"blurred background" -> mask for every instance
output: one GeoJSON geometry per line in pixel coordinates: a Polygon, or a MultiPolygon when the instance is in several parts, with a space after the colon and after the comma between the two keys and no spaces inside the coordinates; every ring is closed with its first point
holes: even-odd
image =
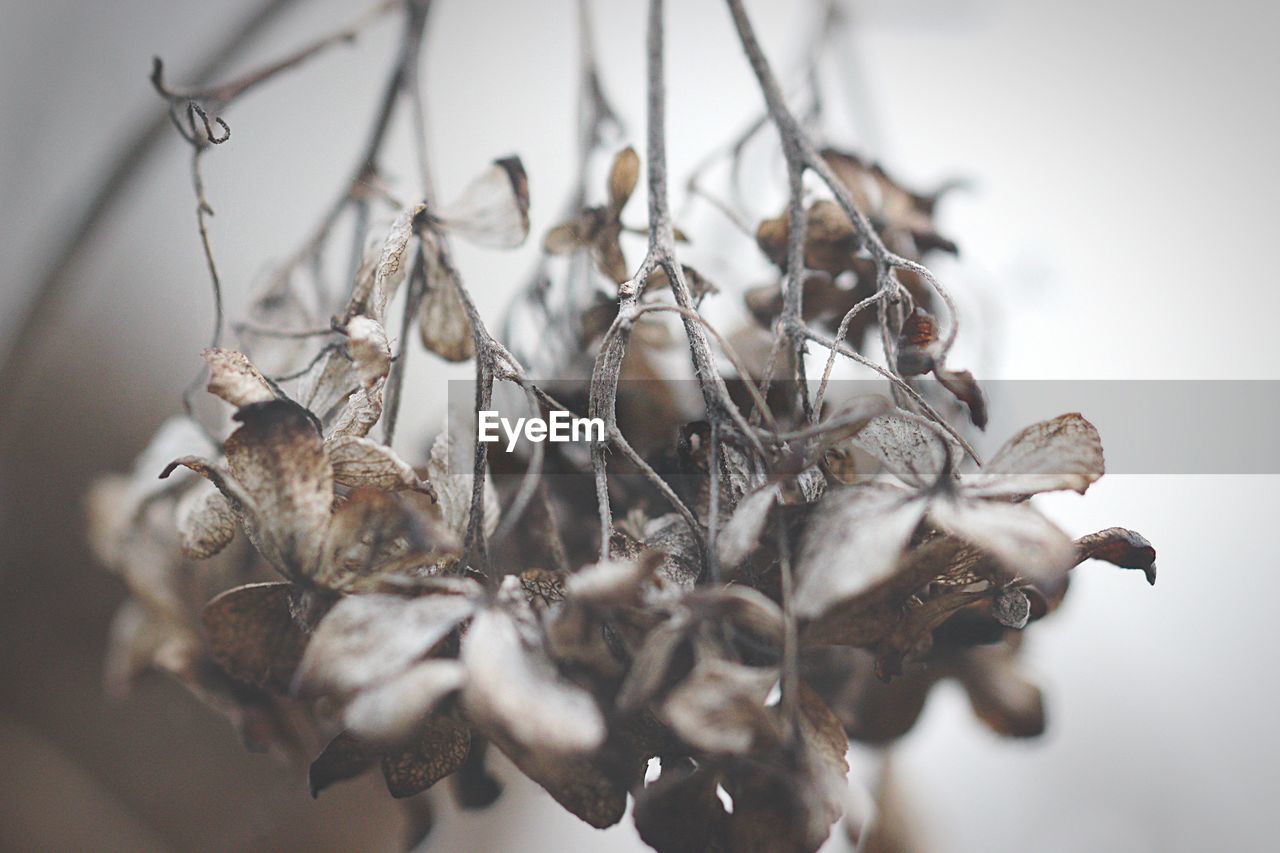
{"type": "MultiPolygon", "coordinates": [[[[1270,2],[1019,2],[1015,0],[856,0],[832,40],[841,60],[822,65],[847,142],[922,188],[959,175],[971,185],[942,203],[942,229],[963,247],[960,259],[937,265],[966,318],[955,358],[985,379],[1279,379],[1276,278],[1264,261],[1277,229],[1280,54],[1272,48],[1279,11],[1270,2]]],[[[311,801],[301,771],[243,751],[229,725],[164,678],[150,680],[121,705],[105,700],[100,672],[108,622],[124,589],[92,561],[83,538],[83,492],[97,474],[126,468],[190,382],[211,323],[210,295],[196,232],[185,144],[168,133],[71,267],[69,287],[33,344],[16,353],[22,378],[0,390],[9,401],[0,454],[0,848],[394,849],[402,818],[375,778],[338,786],[311,801]]],[[[1116,524],[1140,530],[1159,548],[1160,583],[1151,591],[1136,574],[1082,566],[1065,608],[1031,634],[1027,655],[1049,701],[1049,732],[1037,742],[1001,742],[978,724],[959,690],[943,685],[894,759],[894,777],[928,850],[1270,850],[1280,695],[1269,656],[1280,636],[1270,603],[1280,592],[1272,536],[1278,477],[1153,475],[1104,477],[1085,498],[1054,496],[1042,506],[1073,535],[1116,524]]],[[[0,350],[8,350],[38,280],[121,144],[160,107],[146,79],[155,54],[178,82],[253,2],[3,0],[0,57],[0,350]]],[[[386,19],[356,40],[244,97],[227,115],[236,133],[206,159],[212,237],[234,319],[253,284],[300,242],[347,177],[395,50],[397,23],[386,19]]],[[[437,0],[425,54],[430,139],[441,197],[450,197],[494,157],[518,151],[530,175],[534,235],[556,223],[573,180],[576,35],[572,0],[437,0]]],[[[669,155],[675,190],[696,162],[759,113],[760,99],[721,2],[668,3],[669,155]]],[[[557,809],[537,787],[513,780],[494,810],[474,816],[443,811],[430,841],[440,849],[643,849],[628,824],[599,834],[557,809]]],[[[605,86],[637,143],[642,140],[644,3],[597,0],[593,6],[605,86]]],[[[342,0],[297,2],[235,60],[234,71],[256,66],[339,26],[360,8],[342,0]]],[[[538,238],[512,254],[458,247],[458,259],[485,316],[495,320],[537,259],[538,238]]],[[[769,57],[782,72],[799,68],[816,14],[803,2],[748,1],[769,57]]],[[[435,429],[444,380],[469,374],[419,353],[411,364],[402,434],[409,443],[435,429]]],[[[413,180],[410,129],[398,126],[385,161],[390,176],[413,180]]],[[[674,208],[716,229],[715,214],[675,197],[674,208]]],[[[1186,399],[1186,419],[1226,417],[1186,399]]]]}

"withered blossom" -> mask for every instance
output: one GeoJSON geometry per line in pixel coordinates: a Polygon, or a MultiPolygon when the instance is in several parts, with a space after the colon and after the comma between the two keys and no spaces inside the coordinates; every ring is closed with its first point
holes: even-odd
{"type": "MultiPolygon", "coordinates": [[[[1021,636],[1062,604],[1074,566],[1094,558],[1155,578],[1155,549],[1136,532],[1115,527],[1073,540],[1029,502],[1044,491],[1086,491],[1105,471],[1100,435],[1081,413],[1027,426],[982,464],[965,437],[986,424],[985,400],[975,377],[946,363],[961,322],[946,288],[920,263],[933,251],[958,251],[934,223],[936,196],[912,192],[856,153],[818,148],[786,105],[739,0],[726,0],[782,146],[791,181],[785,210],[753,231],[779,276],[750,290],[727,263],[719,289],[680,260],[668,200],[663,121],[663,2],[652,0],[648,60],[648,253],[632,267],[621,250],[622,212],[640,182],[641,155],[629,145],[611,158],[605,204],[582,209],[544,235],[545,253],[589,252],[609,292],[542,268],[513,311],[535,311],[533,340],[491,333],[450,250],[453,236],[498,250],[521,245],[530,230],[528,182],[519,158],[497,159],[450,204],[435,205],[423,153],[421,187],[404,192],[378,170],[385,115],[335,211],[253,299],[235,347],[217,335],[203,354],[209,392],[228,405],[233,428],[182,417],[164,426],[130,475],[105,478],[89,497],[90,534],[99,559],[121,577],[130,596],[112,625],[107,676],[114,693],[151,668],[167,672],[235,721],[247,743],[304,759],[311,794],[377,768],[392,796],[410,802],[409,841],[428,833],[437,783],[447,778],[461,807],[483,809],[502,794],[487,764],[495,750],[586,824],[607,828],[631,813],[641,839],[661,851],[817,851],[840,819],[854,835],[868,824],[850,743],[888,744],[910,730],[938,680],[958,680],[980,719],[1003,736],[1032,737],[1045,729],[1047,700],[1019,668],[1021,636]],[[584,412],[607,423],[603,440],[500,455],[448,426],[431,441],[393,441],[397,410],[407,393],[429,404],[436,389],[406,383],[405,365],[419,342],[443,361],[474,361],[476,410],[492,405],[496,386],[518,392],[534,414],[584,412]],[[806,374],[805,352],[817,347],[876,371],[892,393],[852,397],[806,374]],[[343,288],[334,294],[320,271],[336,220],[353,213],[356,239],[343,288]],[[744,298],[758,323],[725,336],[702,311],[727,292],[744,298]],[[954,424],[931,406],[915,378],[929,373],[968,408],[969,423],[954,424]],[[681,394],[673,376],[692,374],[697,394],[681,394]],[[807,224],[804,241],[790,239],[793,214],[807,224]],[[530,352],[552,381],[532,380],[530,352]]],[[[601,127],[614,124],[589,43],[583,48],[584,184],[590,165],[605,156],[601,127]]],[[[228,132],[214,91],[192,95],[184,138],[194,149],[197,198],[205,205],[199,159],[228,132]]],[[[426,5],[411,3],[387,102],[420,97],[414,85],[426,5]]],[[[183,97],[156,81],[173,110],[183,97]]]]}

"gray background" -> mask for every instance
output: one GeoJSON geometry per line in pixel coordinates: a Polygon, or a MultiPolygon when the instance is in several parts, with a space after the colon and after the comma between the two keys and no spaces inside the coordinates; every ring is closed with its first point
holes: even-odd
{"type": "MultiPolygon", "coordinates": [[[[848,84],[848,138],[924,187],[956,174],[972,178],[974,188],[943,203],[942,220],[965,254],[937,268],[957,293],[965,320],[956,360],[997,378],[1277,378],[1276,281],[1269,263],[1277,223],[1276,7],[1262,2],[861,2],[843,42],[852,62],[827,74],[848,84]]],[[[32,381],[23,388],[18,443],[5,448],[0,613],[0,845],[279,846],[284,840],[336,847],[393,845],[396,816],[371,780],[307,799],[296,772],[239,752],[227,728],[167,684],[148,685],[123,707],[107,707],[96,689],[104,628],[121,590],[90,563],[79,540],[81,491],[93,472],[124,466],[173,406],[207,333],[209,304],[181,145],[170,138],[76,271],[77,289],[28,360],[32,381]]],[[[973,720],[958,690],[940,688],[897,759],[898,778],[932,848],[944,850],[1268,850],[1277,754],[1273,537],[1276,477],[1119,476],[1102,480],[1086,498],[1053,496],[1043,506],[1073,534],[1119,523],[1143,531],[1160,549],[1160,584],[1149,591],[1137,576],[1084,566],[1065,609],[1033,632],[1028,657],[1049,695],[1050,734],[1033,744],[998,742],[973,720]]],[[[246,3],[4,1],[0,43],[0,347],[35,277],[110,151],[155,104],[145,79],[152,53],[167,57],[175,80],[246,3]]],[[[573,5],[565,0],[440,0],[427,53],[432,142],[441,194],[447,198],[492,157],[518,150],[531,176],[534,233],[553,225],[572,176],[573,5]]],[[[229,114],[236,136],[207,160],[214,239],[234,316],[252,282],[299,241],[346,175],[394,47],[395,25],[388,24],[246,99],[229,114]]],[[[689,0],[669,9],[670,160],[676,178],[756,112],[760,103],[720,2],[689,0]]],[[[597,836],[530,788],[517,786],[486,816],[441,815],[438,849],[632,849],[640,845],[626,827],[597,836]]],[[[601,0],[595,7],[607,86],[634,132],[643,130],[643,4],[601,0]]],[[[458,258],[485,315],[494,319],[537,255],[536,240],[515,254],[460,249],[458,258]]],[[[749,2],[767,50],[781,68],[793,68],[810,17],[805,3],[749,2]]],[[[239,67],[268,58],[354,14],[357,4],[316,2],[287,17],[239,67]]],[[[431,397],[468,370],[415,358],[403,441],[410,443],[439,424],[431,397]]],[[[751,253],[728,238],[698,261],[712,271],[751,253]]],[[[409,181],[414,167],[402,126],[388,170],[409,181]]],[[[692,208],[692,228],[723,229],[711,213],[692,208]]],[[[1211,420],[1219,414],[1188,398],[1184,417],[1211,420]]]]}

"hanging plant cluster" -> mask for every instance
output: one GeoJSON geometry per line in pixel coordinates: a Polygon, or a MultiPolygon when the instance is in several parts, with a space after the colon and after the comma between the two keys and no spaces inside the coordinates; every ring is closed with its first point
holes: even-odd
{"type": "MultiPolygon", "coordinates": [[[[421,143],[421,198],[406,204],[378,168],[392,114],[407,103],[414,127],[424,127],[418,63],[428,3],[383,3],[365,20],[257,73],[216,88],[178,92],[152,76],[190,150],[199,229],[219,309],[201,380],[221,414],[188,393],[186,413],[165,424],[131,474],[104,478],[89,495],[91,538],[102,561],[124,579],[130,593],[112,628],[107,681],[120,692],[145,670],[165,671],[233,720],[248,746],[305,758],[312,793],[370,770],[381,773],[392,796],[420,803],[445,778],[463,807],[484,808],[502,793],[487,764],[494,747],[573,815],[602,828],[631,815],[642,839],[659,850],[817,850],[842,816],[851,835],[865,825],[850,783],[849,744],[888,744],[911,729],[936,681],[958,679],[982,721],[1008,737],[1037,736],[1045,725],[1040,692],[1017,669],[1022,633],[1061,604],[1072,567],[1093,557],[1155,577],[1154,550],[1139,534],[1116,527],[1073,541],[1031,505],[1036,493],[1085,490],[1105,472],[1099,433],[1078,413],[1027,426],[982,465],[964,436],[987,423],[984,396],[973,375],[948,363],[959,326],[955,303],[923,262],[927,253],[956,251],[933,219],[937,195],[915,193],[859,155],[815,144],[814,120],[790,112],[739,0],[727,9],[765,100],[766,113],[721,159],[736,158],[747,138],[771,126],[780,138],[790,200],[778,216],[754,218],[691,181],[690,190],[746,228],[777,277],[764,287],[709,281],[678,257],[697,238],[674,227],[668,203],[661,0],[649,4],[647,154],[606,141],[622,127],[604,96],[589,35],[582,40],[582,181],[564,221],[542,237],[546,255],[500,336],[488,331],[450,250],[455,239],[498,250],[523,244],[529,233],[529,183],[518,157],[499,158],[452,203],[436,203],[421,143]],[[232,133],[222,114],[241,94],[387,13],[403,14],[403,37],[367,148],[315,232],[257,294],[227,347],[201,160],[232,133]],[[604,424],[585,444],[489,445],[451,429],[416,451],[391,449],[401,400],[420,394],[404,377],[417,341],[439,360],[475,363],[475,413],[493,410],[495,387],[513,389],[534,418],[562,412],[604,424]],[[323,262],[341,222],[350,221],[358,246],[342,291],[329,288],[323,262]],[[850,395],[830,379],[839,359],[875,375],[883,393],[850,395]],[[747,326],[722,335],[702,309],[742,299],[747,326]],[[648,220],[629,227],[623,214],[647,164],[648,220]],[[611,159],[599,204],[586,166],[611,159]],[[632,233],[648,247],[638,265],[626,250],[632,233]],[[676,391],[681,381],[697,387],[693,410],[676,391]],[[677,354],[684,378],[663,374],[677,354]]],[[[430,825],[417,807],[414,840],[430,825]]]]}

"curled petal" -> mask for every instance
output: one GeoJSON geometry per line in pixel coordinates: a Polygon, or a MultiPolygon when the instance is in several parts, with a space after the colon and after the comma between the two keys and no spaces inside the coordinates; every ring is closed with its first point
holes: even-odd
{"type": "Polygon", "coordinates": [[[233,678],[259,687],[270,686],[281,692],[287,692],[308,638],[293,617],[295,586],[286,582],[249,584],[226,591],[209,602],[201,615],[211,655],[233,678]]]}
{"type": "Polygon", "coordinates": [[[634,148],[628,146],[616,155],[611,168],[608,181],[608,210],[611,218],[616,220],[630,198],[638,182],[640,163],[639,157],[634,148]]]}
{"type": "Polygon", "coordinates": [[[202,355],[208,366],[209,372],[208,391],[236,407],[273,400],[277,396],[272,386],[248,358],[238,351],[220,348],[203,349],[202,355]]]}
{"type": "Polygon", "coordinates": [[[497,160],[483,173],[469,184],[460,197],[440,211],[440,218],[448,229],[479,245],[496,248],[513,248],[522,244],[529,233],[529,198],[527,177],[520,158],[514,156],[497,160]]]}

